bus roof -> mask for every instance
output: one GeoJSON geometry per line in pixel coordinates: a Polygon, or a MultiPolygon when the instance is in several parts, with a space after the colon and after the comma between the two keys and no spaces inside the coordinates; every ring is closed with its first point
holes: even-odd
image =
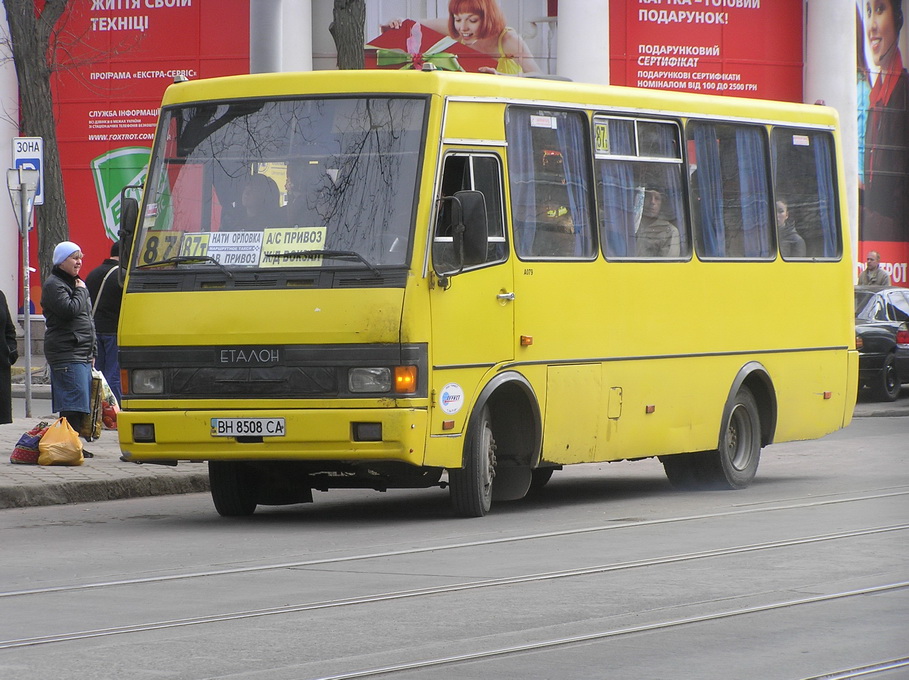
{"type": "Polygon", "coordinates": [[[231,76],[176,83],[166,89],[162,106],[180,105],[193,102],[346,93],[388,93],[437,95],[447,97],[471,97],[509,102],[531,102],[537,105],[566,105],[683,115],[708,114],[712,117],[727,117],[789,122],[834,127],[838,119],[836,111],[830,107],[734,97],[615,86],[606,86],[542,78],[527,78],[441,71],[425,72],[406,70],[343,70],[337,71],[288,72],[231,76]]]}

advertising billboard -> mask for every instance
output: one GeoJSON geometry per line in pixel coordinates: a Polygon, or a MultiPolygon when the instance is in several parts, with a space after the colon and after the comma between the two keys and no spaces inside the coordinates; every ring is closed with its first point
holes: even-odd
{"type": "Polygon", "coordinates": [[[89,0],[70,4],[58,25],[59,42],[67,44],[65,51],[57,49],[59,67],[51,78],[70,235],[85,251],[86,272],[105,258],[118,234],[120,191],[126,186],[143,183],[164,88],[179,78],[196,79],[249,72],[249,0],[89,0]]]}
{"type": "Polygon", "coordinates": [[[798,102],[802,102],[803,40],[803,4],[800,0],[771,2],[756,0],[610,0],[610,82],[619,85],[798,102]]]}
{"type": "MultiPolygon", "coordinates": [[[[907,0],[858,0],[856,7],[856,32],[860,210],[858,260],[863,263],[872,251],[879,253],[880,269],[886,271],[892,284],[906,287],[909,262],[909,79],[899,44],[906,45],[904,18],[909,5],[907,0]]],[[[857,262],[857,271],[862,272],[863,265],[857,262]]]]}

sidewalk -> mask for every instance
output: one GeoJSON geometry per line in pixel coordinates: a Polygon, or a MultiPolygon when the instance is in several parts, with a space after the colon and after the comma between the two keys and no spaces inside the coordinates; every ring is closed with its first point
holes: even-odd
{"type": "MultiPolygon", "coordinates": [[[[174,467],[157,465],[128,463],[119,460],[121,453],[116,430],[104,430],[98,440],[84,444],[84,448],[94,454],[94,458],[86,458],[81,466],[46,466],[11,464],[8,459],[20,436],[43,420],[52,423],[56,418],[51,413],[50,388],[43,355],[36,354],[31,357],[32,369],[32,418],[18,417],[25,410],[13,409],[17,414],[13,424],[0,424],[0,509],[73,503],[209,491],[207,464],[182,463],[174,467]]],[[[14,403],[25,398],[24,368],[13,365],[12,392],[14,403]]]]}
{"type": "MultiPolygon", "coordinates": [[[[53,415],[40,415],[30,418],[16,418],[15,423],[0,425],[0,509],[97,501],[184,493],[205,492],[209,490],[207,464],[181,463],[175,467],[146,464],[142,465],[119,461],[120,450],[116,431],[105,430],[99,439],[84,446],[95,455],[78,467],[22,465],[9,463],[9,456],[20,436],[42,420],[53,422],[53,415]]],[[[904,390],[902,399],[892,403],[858,402],[853,417],[909,417],[909,390],[904,390]]],[[[46,399],[36,399],[34,414],[50,410],[50,402],[46,399]]],[[[24,386],[13,384],[14,395],[22,396],[24,386]]],[[[34,390],[49,391],[49,386],[35,386],[34,390]]]]}
{"type": "MultiPolygon", "coordinates": [[[[11,424],[0,424],[0,509],[98,501],[173,494],[203,492],[209,490],[207,465],[196,463],[182,463],[175,467],[123,462],[119,460],[121,454],[116,431],[104,430],[98,440],[83,445],[94,454],[94,458],[86,458],[82,466],[47,466],[10,464],[9,457],[20,436],[43,420],[53,423],[53,415],[41,415],[33,418],[18,418],[11,424]]],[[[43,410],[48,410],[49,401],[38,401],[43,410]]]]}

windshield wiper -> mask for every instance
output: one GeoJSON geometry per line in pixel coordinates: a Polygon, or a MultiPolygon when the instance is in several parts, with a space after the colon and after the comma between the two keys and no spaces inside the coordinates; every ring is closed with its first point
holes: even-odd
{"type": "Polygon", "coordinates": [[[232,273],[213,257],[206,255],[191,256],[188,255],[184,256],[176,256],[152,263],[137,265],[138,269],[150,268],[172,264],[176,265],[181,264],[210,262],[214,264],[224,273],[230,278],[233,278],[232,273]]]}
{"type": "Polygon", "coordinates": [[[358,253],[354,251],[336,250],[309,250],[305,251],[275,252],[263,252],[263,256],[271,258],[290,257],[296,258],[301,257],[320,256],[335,259],[352,259],[360,261],[363,264],[377,277],[381,277],[380,271],[371,263],[358,253]]]}

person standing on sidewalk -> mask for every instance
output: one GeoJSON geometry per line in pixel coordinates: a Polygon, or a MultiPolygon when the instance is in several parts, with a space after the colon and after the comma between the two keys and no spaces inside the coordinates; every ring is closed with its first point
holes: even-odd
{"type": "Polygon", "coordinates": [[[0,424],[13,423],[12,409],[11,366],[17,361],[18,357],[15,326],[4,294],[0,290],[0,324],[4,331],[3,341],[0,345],[0,424]]]}
{"type": "Polygon", "coordinates": [[[88,274],[85,281],[91,298],[97,342],[97,355],[95,364],[104,376],[119,404],[122,400],[118,354],[117,332],[123,291],[118,275],[120,248],[119,242],[114,242],[111,248],[110,256],[88,274]]]}
{"type": "Polygon", "coordinates": [[[880,256],[878,252],[873,250],[868,252],[866,259],[866,268],[859,276],[857,285],[880,286],[890,286],[891,282],[889,274],[880,267],[880,256]]]}
{"type": "Polygon", "coordinates": [[[43,285],[41,300],[46,325],[45,340],[45,355],[50,371],[53,410],[67,419],[75,431],[80,431],[84,420],[91,412],[90,400],[92,363],[96,353],[96,341],[88,288],[79,276],[82,265],[83,254],[78,244],[65,240],[56,246],[53,253],[53,270],[43,285]]]}

